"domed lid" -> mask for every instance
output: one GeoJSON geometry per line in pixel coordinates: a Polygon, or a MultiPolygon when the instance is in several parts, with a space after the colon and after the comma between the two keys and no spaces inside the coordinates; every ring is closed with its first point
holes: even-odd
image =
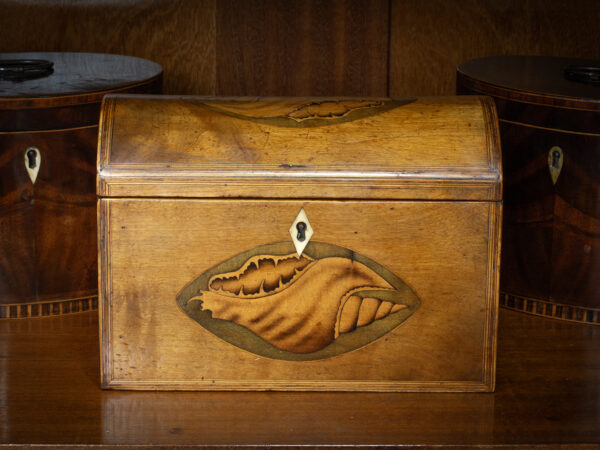
{"type": "Polygon", "coordinates": [[[99,134],[98,195],[106,197],[236,198],[350,198],[406,200],[501,200],[501,169],[497,122],[492,100],[486,97],[468,96],[420,99],[262,98],[224,98],[123,95],[107,95],[103,103],[99,134]]]}

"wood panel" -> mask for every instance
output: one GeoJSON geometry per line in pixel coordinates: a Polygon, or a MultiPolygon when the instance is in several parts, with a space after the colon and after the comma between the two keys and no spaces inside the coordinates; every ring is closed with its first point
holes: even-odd
{"type": "Polygon", "coordinates": [[[547,153],[549,148],[547,140],[534,129],[503,122],[500,129],[505,143],[510,143],[510,147],[504,150],[503,166],[504,172],[512,175],[504,183],[504,200],[506,207],[504,211],[502,260],[503,268],[501,275],[503,289],[521,296],[549,299],[552,269],[552,248],[555,195],[548,170],[547,153]]]}
{"type": "Polygon", "coordinates": [[[600,254],[597,250],[600,246],[600,159],[598,155],[600,148],[600,136],[584,136],[568,135],[561,138],[554,138],[552,144],[561,146],[565,156],[562,170],[556,185],[556,196],[554,212],[555,224],[552,248],[553,258],[551,298],[559,302],[594,309],[600,313],[600,289],[598,277],[600,273],[600,254]]]}
{"type": "Polygon", "coordinates": [[[32,134],[21,134],[23,140],[38,147],[44,156],[35,185],[35,238],[37,273],[37,300],[90,297],[97,293],[97,281],[96,236],[93,232],[96,228],[95,166],[96,156],[97,126],[73,130],[32,134]]]}
{"type": "Polygon", "coordinates": [[[500,204],[489,202],[417,202],[205,200],[105,199],[100,200],[100,299],[102,319],[102,387],[133,389],[270,390],[493,391],[494,384],[499,248],[500,204]],[[273,270],[266,261],[294,260],[296,255],[288,229],[302,207],[316,233],[304,253],[311,265],[292,278],[283,272],[279,288],[268,287],[273,270]],[[406,309],[377,319],[365,317],[364,324],[356,328],[343,326],[345,318],[361,324],[363,313],[347,313],[348,293],[368,290],[371,300],[385,300],[406,309]],[[230,292],[204,286],[199,277],[219,265],[214,277],[234,277],[245,285],[230,292]],[[254,264],[249,256],[234,256],[256,249],[256,278],[263,277],[260,290],[254,291],[247,275],[254,264]]]}
{"type": "MultiPolygon", "coordinates": [[[[97,291],[96,237],[94,231],[96,226],[95,165],[96,155],[97,125],[70,130],[48,131],[25,133],[0,133],[0,142],[4,144],[2,156],[4,173],[0,215],[2,222],[2,245],[0,298],[2,305],[68,298],[72,299],[95,296],[97,291]],[[24,166],[24,152],[29,147],[39,148],[41,159],[35,185],[31,183],[24,166]]],[[[20,314],[10,313],[11,318],[20,314]]]]}
{"type": "Polygon", "coordinates": [[[457,1],[435,0],[392,0],[391,13],[390,56],[390,96],[423,95],[449,95],[455,91],[455,71],[458,63],[477,57],[512,54],[553,55],[600,59],[600,48],[596,44],[600,39],[600,9],[596,0],[575,0],[568,2],[560,0],[531,0],[526,2],[518,0],[495,0],[485,1],[473,0],[457,1]]]}
{"type": "MultiPolygon", "coordinates": [[[[3,303],[12,303],[36,299],[36,275],[34,227],[34,191],[24,166],[23,154],[27,148],[16,135],[0,133],[0,192],[0,241],[2,248],[0,255],[0,297],[3,303]]],[[[7,312],[2,311],[0,317],[9,316],[7,312]]]]}
{"type": "Polygon", "coordinates": [[[83,5],[76,1],[15,3],[2,0],[1,4],[0,28],[6,31],[0,45],[0,51],[80,51],[124,54],[143,57],[159,63],[165,69],[164,92],[178,94],[269,95],[385,95],[387,88],[387,50],[388,2],[384,0],[365,2],[347,0],[299,2],[272,1],[252,2],[202,0],[140,0],[107,4],[83,5]]]}
{"type": "Polygon", "coordinates": [[[385,96],[387,91],[388,0],[375,0],[371,1],[349,0],[288,2],[284,0],[264,0],[248,2],[234,0],[218,1],[217,16],[217,95],[271,95],[320,96],[335,95],[358,96],[385,96]]]}
{"type": "Polygon", "coordinates": [[[541,54],[600,58],[600,51],[595,44],[600,38],[598,27],[600,16],[595,0],[575,0],[567,3],[560,0],[501,1],[391,0],[364,1],[351,0],[287,2],[282,0],[142,0],[95,2],[29,0],[25,2],[0,0],[0,28],[3,32],[0,42],[0,52],[29,51],[79,51],[127,54],[156,61],[165,68],[165,93],[177,94],[264,95],[351,95],[366,96],[447,95],[454,92],[455,69],[459,62],[482,56],[504,54],[541,54]]]}
{"type": "Polygon", "coordinates": [[[74,0],[13,2],[8,0],[1,0],[0,5],[0,27],[2,34],[0,41],[0,52],[50,51],[111,53],[142,57],[160,63],[164,69],[164,91],[170,93],[214,93],[215,83],[215,0],[142,0],[99,2],[81,2],[74,0]]]}

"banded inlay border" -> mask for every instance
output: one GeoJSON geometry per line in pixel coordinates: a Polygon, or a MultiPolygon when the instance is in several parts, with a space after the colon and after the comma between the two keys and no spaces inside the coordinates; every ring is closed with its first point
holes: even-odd
{"type": "Polygon", "coordinates": [[[96,295],[87,297],[75,299],[45,301],[41,302],[22,303],[16,304],[0,304],[0,319],[7,319],[28,318],[56,316],[96,310],[98,309],[98,297],[96,295]]]}
{"type": "Polygon", "coordinates": [[[581,323],[600,325],[600,308],[589,308],[580,306],[568,305],[547,301],[514,295],[502,292],[500,296],[500,306],[508,309],[539,316],[581,323]]]}

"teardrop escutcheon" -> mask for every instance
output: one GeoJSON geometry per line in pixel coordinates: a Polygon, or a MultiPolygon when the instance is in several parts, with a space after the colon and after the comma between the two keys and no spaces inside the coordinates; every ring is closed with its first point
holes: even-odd
{"type": "Polygon", "coordinates": [[[30,178],[33,184],[35,184],[41,163],[41,153],[37,147],[28,147],[25,152],[24,157],[25,167],[30,178]]]}
{"type": "Polygon", "coordinates": [[[549,169],[553,184],[556,184],[557,181],[563,166],[563,152],[561,148],[557,146],[553,146],[549,151],[548,156],[548,163],[549,169]]]}

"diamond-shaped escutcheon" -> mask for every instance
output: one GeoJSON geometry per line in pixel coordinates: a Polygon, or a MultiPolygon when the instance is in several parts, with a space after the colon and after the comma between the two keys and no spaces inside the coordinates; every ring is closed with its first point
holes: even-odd
{"type": "Polygon", "coordinates": [[[311,226],[307,216],[303,208],[302,208],[298,214],[295,220],[291,226],[289,230],[298,255],[302,255],[303,251],[310,240],[313,234],[313,230],[311,226]]]}

